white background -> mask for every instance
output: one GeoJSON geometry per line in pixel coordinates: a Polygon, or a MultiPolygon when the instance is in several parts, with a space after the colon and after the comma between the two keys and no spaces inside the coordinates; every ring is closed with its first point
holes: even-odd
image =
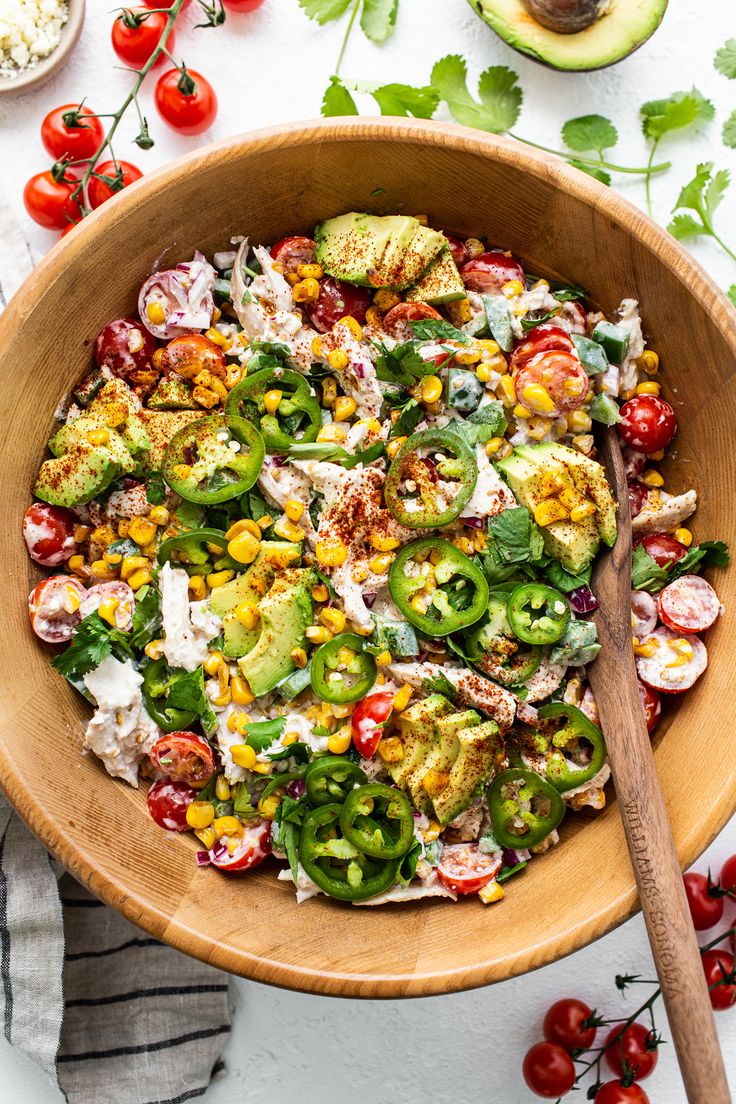
{"type": "MultiPolygon", "coordinates": [[[[531,1104],[519,1070],[525,1049],[541,1037],[541,1019],[548,1004],[562,995],[578,995],[613,1016],[636,1006],[615,991],[615,973],[651,975],[652,966],[642,921],[637,919],[573,957],[522,978],[471,993],[403,1002],[364,1002],[291,994],[240,980],[233,981],[234,1031],[225,1051],[230,1073],[205,1094],[206,1104],[299,1100],[300,1104],[365,1104],[390,1095],[407,1104],[437,1104],[458,1096],[467,1104],[531,1104]]],[[[465,55],[474,79],[487,64],[508,64],[519,72],[526,99],[517,132],[550,146],[558,145],[560,124],[572,116],[597,111],[611,116],[622,135],[615,157],[622,164],[644,164],[647,153],[637,117],[640,103],[696,84],[718,107],[717,121],[700,134],[664,139],[660,152],[674,167],[654,184],[656,217],[665,222],[681,185],[692,176],[697,161],[711,159],[736,171],[736,153],[721,146],[720,125],[736,104],[736,86],[713,70],[713,54],[727,37],[736,35],[734,0],[671,0],[665,21],[650,42],[624,62],[595,74],[564,75],[542,68],[512,52],[475,16],[465,0],[401,0],[398,30],[389,44],[379,49],[354,33],[342,72],[348,78],[426,83],[433,61],[449,51],[465,55]]],[[[116,151],[146,170],[211,140],[276,122],[318,115],[323,90],[338,53],[343,26],[318,27],[303,16],[295,0],[268,0],[258,13],[231,17],[222,29],[194,30],[191,11],[178,35],[177,55],[210,78],[219,95],[220,113],[210,132],[197,139],[176,136],[157,118],[149,89],[141,96],[157,146],[145,154],[130,144],[134,126],[124,127],[116,151]]],[[[36,248],[46,250],[56,237],[27,221],[20,198],[28,176],[49,166],[39,139],[39,123],[49,108],[87,96],[96,111],[116,110],[129,84],[108,43],[113,0],[88,0],[87,20],[75,56],[54,81],[37,92],[0,101],[0,184],[36,248]]],[[[30,1062],[0,1040],[0,1095],[5,1104],[54,1104],[62,1099],[30,1062]]],[[[664,1046],[653,1078],[645,1084],[652,1104],[684,1104],[685,1098],[671,1046],[664,1046]]],[[[736,265],[707,242],[693,251],[723,287],[736,281],[736,265]]],[[[718,1016],[729,1076],[736,1090],[736,1013],[718,1016]]],[[[735,820],[695,866],[704,871],[736,851],[735,820]]],[[[722,238],[736,243],[736,183],[719,213],[722,238]]],[[[618,177],[614,185],[635,202],[643,204],[643,187],[637,178],[618,177]]],[[[713,738],[728,739],[731,733],[716,724],[713,738]]],[[[349,923],[349,915],[336,916],[334,923],[349,923]]],[[[213,220],[217,218],[217,196],[213,196],[213,220]]],[[[503,906],[493,913],[503,924],[503,906]]]]}

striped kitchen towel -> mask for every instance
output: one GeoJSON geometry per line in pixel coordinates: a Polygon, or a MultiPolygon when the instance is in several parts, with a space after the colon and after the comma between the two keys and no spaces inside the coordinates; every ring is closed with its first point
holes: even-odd
{"type": "MultiPolygon", "coordinates": [[[[46,1072],[70,1104],[179,1104],[204,1095],[212,1077],[224,1070],[221,1052],[230,1030],[227,975],[182,954],[150,937],[92,896],[59,867],[13,811],[0,792],[0,1016],[6,1040],[25,1052],[46,1072]]],[[[0,310],[31,269],[35,258],[0,194],[0,310]]]]}

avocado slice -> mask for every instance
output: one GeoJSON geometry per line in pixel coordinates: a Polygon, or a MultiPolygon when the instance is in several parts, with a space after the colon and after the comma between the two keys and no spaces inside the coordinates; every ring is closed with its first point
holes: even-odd
{"type": "Polygon", "coordinates": [[[451,770],[447,785],[443,791],[433,799],[435,817],[441,825],[447,824],[465,810],[470,805],[503,754],[504,744],[500,729],[495,721],[489,720],[463,728],[456,733],[459,750],[451,770]]]}
{"type": "Polygon", "coordinates": [[[644,43],[659,26],[667,7],[667,0],[610,0],[602,6],[599,16],[588,26],[573,33],[559,33],[544,26],[533,17],[523,0],[468,0],[474,10],[511,47],[541,63],[559,70],[588,71],[609,66],[627,56],[644,43]]]}
{"type": "Polygon", "coordinates": [[[198,409],[192,395],[192,389],[183,379],[172,377],[160,380],[156,388],[147,401],[147,405],[150,410],[191,410],[198,409]]]}
{"type": "Polygon", "coordinates": [[[137,400],[124,381],[116,378],[107,382],[87,408],[86,417],[97,419],[101,427],[108,427],[111,423],[110,415],[113,408],[116,413],[125,413],[125,420],[115,426],[116,432],[120,435],[132,457],[138,457],[150,448],[150,441],[146,432],[137,400]]]}
{"type": "Polygon", "coordinates": [[[571,475],[577,491],[584,497],[594,502],[597,508],[596,523],[600,537],[609,547],[614,545],[617,534],[617,506],[613,497],[602,466],[597,462],[577,451],[566,446],[551,442],[544,442],[534,446],[521,446],[516,449],[521,455],[533,462],[545,462],[546,457],[563,464],[571,475]]]}
{"type": "Polygon", "coordinates": [[[267,557],[269,551],[290,549],[291,545],[287,542],[263,542],[257,557],[243,574],[211,592],[210,604],[212,611],[223,620],[223,655],[234,658],[242,657],[252,650],[261,635],[261,627],[257,626],[253,629],[247,629],[235,615],[235,608],[242,603],[249,602],[258,605],[272,587],[277,571],[267,557]]]}
{"type": "Polygon", "coordinates": [[[406,292],[405,301],[416,301],[438,306],[466,298],[466,290],[449,247],[441,252],[418,281],[406,292]]]}
{"type": "Polygon", "coordinates": [[[267,594],[259,603],[260,616],[260,632],[254,646],[237,662],[253,693],[257,697],[270,691],[293,671],[296,665],[291,657],[292,651],[306,645],[306,629],[312,618],[311,589],[317,578],[311,569],[293,568],[282,571],[275,578],[267,594]]]}
{"type": "Polygon", "coordinates": [[[391,287],[402,290],[416,283],[435,258],[447,244],[443,234],[422,225],[416,218],[400,215],[380,216],[351,212],[325,221],[316,227],[317,260],[326,272],[337,279],[368,287],[391,287]]]}
{"type": "Polygon", "coordinates": [[[401,713],[398,726],[403,748],[403,755],[400,761],[386,764],[387,770],[396,784],[403,787],[406,779],[434,742],[435,723],[438,719],[453,712],[453,708],[449,700],[440,694],[433,694],[414,703],[401,713]]]}
{"type": "Polygon", "coordinates": [[[53,505],[71,507],[88,502],[106,488],[122,471],[120,463],[106,446],[79,445],[62,455],[46,461],[41,466],[33,492],[36,497],[53,505]]]}

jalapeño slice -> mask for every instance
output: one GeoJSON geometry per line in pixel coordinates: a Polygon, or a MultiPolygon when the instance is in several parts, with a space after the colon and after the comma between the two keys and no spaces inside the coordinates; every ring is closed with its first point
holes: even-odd
{"type": "Polygon", "coordinates": [[[473,561],[448,541],[441,538],[425,537],[405,546],[399,551],[389,570],[389,588],[393,599],[403,616],[413,625],[428,636],[445,636],[473,624],[483,616],[488,602],[489,590],[485,576],[473,561]]]}
{"type": "Polygon", "coordinates": [[[169,668],[164,657],[157,660],[147,662],[143,672],[143,681],[141,690],[147,712],[156,725],[166,733],[187,730],[197,717],[197,713],[168,706],[167,700],[173,672],[169,668]]]}
{"type": "Polygon", "coordinates": [[[356,634],[344,633],[323,644],[313,654],[311,664],[311,685],[316,695],[323,701],[335,704],[344,704],[360,700],[370,691],[376,679],[377,667],[374,656],[364,650],[365,639],[356,634]]]}
{"type": "Polygon", "coordinates": [[[346,758],[333,755],[329,755],[312,761],[306,769],[305,781],[307,797],[310,803],[317,806],[344,801],[353,788],[367,781],[367,776],[357,764],[346,758]]]}
{"type": "Polygon", "coordinates": [[[605,763],[606,751],[603,734],[582,711],[572,704],[556,701],[540,707],[538,711],[540,732],[549,743],[546,778],[560,792],[565,792],[587,783],[597,775],[605,763]]]}
{"type": "Polygon", "coordinates": [[[272,451],[287,451],[296,442],[307,443],[315,441],[322,424],[321,408],[311,393],[310,385],[299,373],[287,368],[267,369],[256,372],[237,385],[229,394],[225,406],[225,414],[243,417],[258,425],[263,436],[266,448],[272,451]],[[264,400],[266,393],[280,391],[281,397],[274,413],[269,413],[264,400]]]}
{"type": "Polygon", "coordinates": [[[471,497],[478,475],[478,467],[474,453],[458,434],[448,429],[431,429],[411,435],[404,443],[391,463],[385,482],[384,495],[389,510],[400,523],[412,529],[434,528],[446,525],[456,518],[471,497]]]}
{"type": "Polygon", "coordinates": [[[551,784],[534,772],[525,768],[514,768],[498,774],[488,790],[487,801],[493,827],[493,834],[502,847],[513,849],[525,849],[537,845],[561,823],[565,812],[564,803],[558,791],[551,784]]]}
{"type": "Polygon", "coordinates": [[[541,646],[553,644],[564,635],[570,620],[570,607],[563,595],[558,591],[543,584],[531,582],[517,587],[508,598],[508,618],[512,630],[518,639],[528,644],[541,646]]]}
{"type": "Polygon", "coordinates": [[[227,415],[212,415],[191,423],[175,434],[166,449],[162,471],[164,478],[173,491],[188,501],[205,504],[216,504],[235,498],[249,489],[258,477],[265,454],[265,446],[260,433],[252,423],[243,418],[227,415]]]}
{"type": "Polygon", "coordinates": [[[375,858],[388,859],[397,859],[406,853],[414,842],[414,816],[408,800],[401,791],[379,783],[371,783],[352,790],[345,800],[340,817],[340,827],[345,838],[365,854],[375,858]]]}
{"type": "Polygon", "coordinates": [[[327,894],[344,901],[364,900],[382,893],[395,881],[398,864],[396,859],[383,860],[371,857],[362,852],[343,836],[340,826],[341,806],[337,804],[327,804],[319,807],[308,814],[303,823],[298,850],[300,862],[308,876],[327,894]]]}

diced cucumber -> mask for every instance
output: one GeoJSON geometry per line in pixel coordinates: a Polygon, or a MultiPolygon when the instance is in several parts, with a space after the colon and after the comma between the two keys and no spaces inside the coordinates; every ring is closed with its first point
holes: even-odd
{"type": "Polygon", "coordinates": [[[458,368],[449,368],[446,387],[446,400],[449,406],[463,413],[469,413],[477,410],[484,393],[484,385],[479,381],[475,372],[458,368]]]}
{"type": "Polygon", "coordinates": [[[614,400],[609,396],[605,394],[598,394],[592,402],[589,408],[590,417],[594,420],[608,426],[614,425],[621,421],[621,417],[618,406],[614,400]]]}
{"type": "Polygon", "coordinates": [[[307,666],[301,669],[297,668],[277,685],[275,689],[284,700],[289,702],[293,700],[309,686],[311,681],[311,662],[307,666]]]}
{"type": "Polygon", "coordinates": [[[572,339],[581,361],[588,375],[591,376],[603,373],[608,369],[609,363],[604,346],[598,342],[581,335],[573,334],[572,339]]]}
{"type": "Polygon", "coordinates": [[[375,628],[372,641],[369,650],[379,654],[384,651],[389,651],[393,657],[404,657],[417,655],[419,651],[418,641],[412,626],[406,622],[393,620],[373,613],[375,628]]]}
{"type": "Polygon", "coordinates": [[[231,282],[229,279],[217,278],[214,283],[214,295],[215,301],[218,305],[232,300],[232,293],[231,282]]]}
{"type": "Polygon", "coordinates": [[[602,346],[610,363],[620,367],[625,359],[628,351],[630,336],[628,331],[605,320],[597,324],[592,335],[593,340],[602,346]]]}
{"type": "Polygon", "coordinates": [[[485,337],[489,334],[488,321],[485,311],[473,317],[470,322],[466,323],[462,328],[464,333],[471,338],[478,338],[485,337]]]}
{"type": "Polygon", "coordinates": [[[86,407],[94,400],[106,381],[105,377],[101,371],[93,371],[82,380],[73,391],[73,399],[79,406],[86,407]]]}
{"type": "Polygon", "coordinates": [[[511,310],[507,301],[503,295],[481,295],[490,331],[493,338],[504,352],[510,352],[513,348],[514,339],[511,316],[511,310]]]}

